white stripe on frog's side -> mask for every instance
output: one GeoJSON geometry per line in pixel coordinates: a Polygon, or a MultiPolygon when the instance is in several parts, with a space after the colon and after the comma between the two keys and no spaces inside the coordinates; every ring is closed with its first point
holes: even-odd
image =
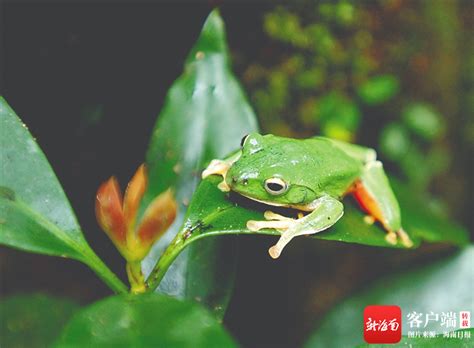
{"type": "Polygon", "coordinates": [[[271,201],[260,200],[249,196],[244,194],[238,193],[241,195],[254,201],[268,205],[273,206],[283,207],[295,209],[307,212],[310,212],[316,209],[320,203],[317,199],[305,205],[295,205],[279,203],[271,201]]]}

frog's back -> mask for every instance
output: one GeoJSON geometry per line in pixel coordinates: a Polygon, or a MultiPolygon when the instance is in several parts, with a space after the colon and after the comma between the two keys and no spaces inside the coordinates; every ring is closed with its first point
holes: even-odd
{"type": "Polygon", "coordinates": [[[316,137],[312,138],[299,140],[291,139],[281,141],[275,144],[275,146],[281,146],[282,159],[281,163],[294,173],[292,175],[294,183],[310,187],[319,195],[328,194],[335,197],[340,197],[347,191],[357,178],[359,178],[363,168],[363,163],[347,154],[334,144],[330,139],[323,137],[316,137]]]}

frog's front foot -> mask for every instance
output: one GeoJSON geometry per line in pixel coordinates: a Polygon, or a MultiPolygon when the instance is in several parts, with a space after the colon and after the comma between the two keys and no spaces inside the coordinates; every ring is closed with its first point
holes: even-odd
{"type": "Polygon", "coordinates": [[[247,228],[251,231],[255,232],[264,229],[275,229],[281,232],[286,230],[293,225],[296,221],[295,219],[283,216],[270,211],[265,211],[264,216],[266,220],[262,221],[249,220],[247,223],[247,228]]]}
{"type": "Polygon", "coordinates": [[[269,251],[270,256],[274,259],[278,258],[286,244],[293,238],[293,234],[291,238],[287,231],[291,231],[291,228],[298,225],[298,220],[280,215],[270,211],[267,211],[264,213],[265,221],[259,221],[249,220],[247,223],[247,228],[251,231],[258,231],[262,229],[275,229],[281,232],[282,234],[278,243],[270,248],[269,251]]]}
{"type": "Polygon", "coordinates": [[[280,238],[276,244],[269,249],[270,256],[275,259],[279,257],[285,246],[296,236],[314,234],[322,231],[328,228],[338,221],[343,214],[343,206],[341,202],[329,196],[322,196],[309,205],[315,210],[304,216],[301,212],[296,219],[287,217],[274,213],[270,211],[266,211],[264,215],[266,221],[254,221],[252,220],[247,222],[247,228],[252,231],[257,231],[266,228],[272,228],[281,232],[280,238]]]}
{"type": "Polygon", "coordinates": [[[210,163],[206,169],[202,172],[202,179],[204,179],[211,175],[221,175],[223,179],[223,181],[222,182],[218,184],[218,188],[222,191],[225,192],[229,192],[230,188],[227,184],[225,180],[226,175],[231,165],[228,161],[224,161],[215,159],[210,162],[210,163]]]}
{"type": "Polygon", "coordinates": [[[215,159],[211,161],[207,167],[202,173],[202,179],[204,179],[211,175],[218,175],[222,176],[223,180],[218,185],[219,189],[224,192],[229,192],[231,189],[226,181],[226,176],[233,163],[237,161],[241,155],[241,151],[238,151],[227,158],[223,160],[215,159]]]}

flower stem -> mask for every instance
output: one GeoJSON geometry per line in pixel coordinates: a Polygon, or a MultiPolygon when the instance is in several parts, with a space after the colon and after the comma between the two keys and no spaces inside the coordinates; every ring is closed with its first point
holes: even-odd
{"type": "Polygon", "coordinates": [[[136,294],[144,293],[146,290],[146,286],[143,274],[141,268],[141,261],[129,261],[126,266],[127,275],[131,286],[131,293],[136,294]]]}

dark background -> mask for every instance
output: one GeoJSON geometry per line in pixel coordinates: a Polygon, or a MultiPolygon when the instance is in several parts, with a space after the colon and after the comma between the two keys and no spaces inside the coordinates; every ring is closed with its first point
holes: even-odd
{"type": "MultiPolygon", "coordinates": [[[[43,2],[38,4],[6,2],[1,9],[2,58],[1,93],[29,128],[46,154],[75,210],[87,239],[96,251],[115,272],[125,279],[123,261],[104,233],[99,230],[94,217],[94,197],[98,185],[113,173],[121,183],[127,182],[144,158],[150,134],[169,86],[180,75],[185,57],[197,38],[203,23],[214,4],[209,3],[76,3],[64,4],[43,2]]],[[[300,239],[277,261],[270,260],[266,251],[271,242],[268,238],[241,236],[240,257],[236,287],[224,323],[239,341],[246,346],[293,346],[303,342],[319,318],[338,300],[383,273],[406,267],[415,258],[423,260],[436,246],[427,247],[416,255],[412,252],[300,239]]],[[[1,296],[17,293],[43,292],[76,299],[84,305],[111,293],[92,272],[77,262],[29,254],[0,248],[1,296]]],[[[250,61],[266,39],[261,27],[261,15],[272,6],[264,3],[247,5],[223,4],[221,9],[227,29],[231,49],[245,52],[246,59],[250,61]]]]}

